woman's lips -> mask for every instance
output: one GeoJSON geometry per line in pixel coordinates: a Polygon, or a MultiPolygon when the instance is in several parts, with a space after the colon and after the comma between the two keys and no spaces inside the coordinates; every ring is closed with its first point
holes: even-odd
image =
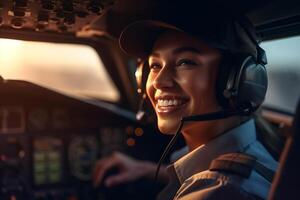
{"type": "Polygon", "coordinates": [[[158,114],[170,114],[181,109],[186,106],[186,105],[188,101],[187,99],[182,99],[176,98],[171,99],[159,98],[156,101],[156,110],[158,114]]]}

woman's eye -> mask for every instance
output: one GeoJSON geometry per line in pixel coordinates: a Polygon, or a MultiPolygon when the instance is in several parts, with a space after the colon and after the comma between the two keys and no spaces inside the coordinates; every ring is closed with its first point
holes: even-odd
{"type": "Polygon", "coordinates": [[[161,67],[162,66],[158,63],[153,63],[149,65],[150,69],[160,69],[161,67]]]}
{"type": "Polygon", "coordinates": [[[179,60],[177,64],[177,66],[186,66],[197,65],[197,63],[192,60],[184,59],[180,60],[179,60]]]}

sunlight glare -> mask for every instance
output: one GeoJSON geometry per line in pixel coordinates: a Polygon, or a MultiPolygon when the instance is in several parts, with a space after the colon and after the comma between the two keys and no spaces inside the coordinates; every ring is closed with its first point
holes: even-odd
{"type": "Polygon", "coordinates": [[[97,53],[92,47],[85,45],[38,42],[21,41],[6,39],[0,39],[0,74],[3,78],[8,79],[26,80],[64,93],[82,98],[94,97],[111,101],[117,101],[120,97],[117,89],[107,72],[100,58],[97,53]]]}

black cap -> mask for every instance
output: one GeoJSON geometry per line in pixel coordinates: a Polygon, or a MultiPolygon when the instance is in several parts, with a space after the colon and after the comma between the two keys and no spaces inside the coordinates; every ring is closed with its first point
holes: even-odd
{"type": "Polygon", "coordinates": [[[217,14],[207,11],[205,12],[198,9],[198,13],[193,7],[177,9],[179,8],[172,6],[169,8],[164,8],[169,11],[160,13],[159,9],[150,20],[142,20],[131,23],[123,30],[119,38],[120,47],[129,55],[139,58],[146,58],[149,54],[155,41],[160,34],[168,30],[174,30],[184,32],[197,37],[206,42],[213,47],[220,49],[227,50],[233,54],[240,53],[244,53],[252,55],[257,59],[257,45],[255,31],[253,24],[244,16],[237,17],[222,13],[217,14]]]}

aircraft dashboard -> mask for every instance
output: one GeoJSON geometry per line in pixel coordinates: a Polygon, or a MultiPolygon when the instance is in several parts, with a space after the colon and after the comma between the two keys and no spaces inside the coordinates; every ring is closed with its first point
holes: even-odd
{"type": "MultiPolygon", "coordinates": [[[[37,200],[48,199],[115,199],[116,195],[124,195],[124,193],[115,193],[102,188],[95,188],[92,183],[93,167],[98,159],[114,151],[136,152],[136,147],[140,136],[144,134],[145,129],[137,124],[134,120],[119,113],[114,113],[105,108],[106,106],[100,107],[77,100],[25,81],[16,81],[10,80],[0,84],[0,170],[0,199],[33,199],[37,200]]],[[[128,187],[121,191],[128,191],[128,187]]]]}

